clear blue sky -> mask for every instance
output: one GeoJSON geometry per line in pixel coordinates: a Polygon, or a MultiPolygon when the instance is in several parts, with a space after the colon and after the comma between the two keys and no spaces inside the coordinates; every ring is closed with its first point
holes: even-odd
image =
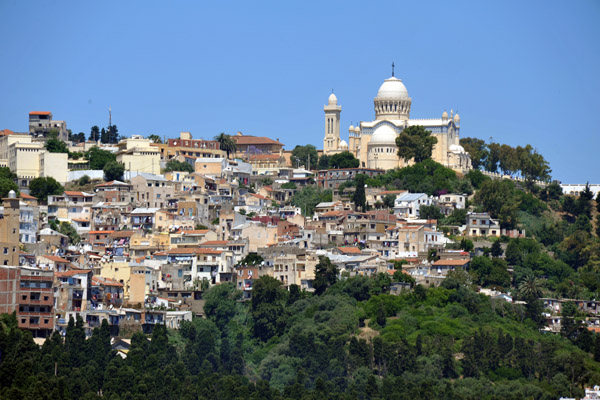
{"type": "Polygon", "coordinates": [[[251,134],[279,138],[289,150],[298,144],[312,143],[321,149],[324,129],[322,108],[333,87],[342,107],[342,136],[346,139],[349,123],[374,119],[373,99],[381,82],[391,74],[390,62],[395,61],[396,75],[403,80],[413,101],[410,115],[415,118],[433,118],[450,109],[461,112],[461,137],[471,136],[513,145],[531,144],[550,161],[554,178],[567,182],[600,182],[600,170],[596,155],[600,146],[600,4],[599,0],[486,2],[439,1],[350,1],[256,2],[138,1],[66,2],[1,0],[0,51],[0,129],[26,131],[29,110],[52,111],[56,119],[64,119],[72,131],[89,133],[91,125],[107,126],[109,105],[112,109],[113,120],[122,135],[149,134],[171,137],[190,130],[195,138],[211,138],[221,132],[251,134]]]}

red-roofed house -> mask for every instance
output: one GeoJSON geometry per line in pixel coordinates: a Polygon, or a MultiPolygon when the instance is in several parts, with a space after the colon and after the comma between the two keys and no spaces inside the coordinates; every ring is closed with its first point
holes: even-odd
{"type": "Polygon", "coordinates": [[[265,137],[247,135],[243,135],[240,131],[237,134],[230,137],[236,142],[236,156],[241,157],[248,156],[252,154],[262,154],[279,153],[285,145],[278,140],[275,140],[265,137]]]}
{"type": "Polygon", "coordinates": [[[266,209],[271,203],[271,201],[265,197],[259,194],[252,193],[248,193],[244,196],[245,202],[245,209],[247,213],[254,212],[260,212],[266,209]]]}
{"type": "Polygon", "coordinates": [[[43,269],[48,270],[52,270],[58,272],[66,271],[72,268],[72,264],[67,260],[59,256],[49,255],[43,255],[37,257],[37,264],[43,269]]]}
{"type": "Polygon", "coordinates": [[[91,301],[96,308],[98,303],[103,303],[107,308],[110,304],[114,307],[119,307],[123,304],[124,290],[124,284],[110,278],[99,276],[92,276],[91,301]]]}
{"type": "Polygon", "coordinates": [[[53,116],[51,112],[47,111],[31,111],[29,114],[29,134],[38,137],[45,137],[51,130],[55,130],[59,133],[57,138],[65,142],[68,140],[68,134],[66,122],[62,121],[53,120],[53,116]]]}

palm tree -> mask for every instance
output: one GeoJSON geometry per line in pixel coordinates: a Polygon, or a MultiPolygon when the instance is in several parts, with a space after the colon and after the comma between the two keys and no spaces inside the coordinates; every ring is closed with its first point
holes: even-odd
{"type": "Polygon", "coordinates": [[[519,293],[523,298],[528,299],[539,299],[542,295],[542,280],[537,278],[533,274],[529,274],[525,275],[519,284],[518,289],[519,293]]]}
{"type": "Polygon", "coordinates": [[[237,148],[235,140],[233,140],[231,136],[223,133],[218,134],[220,135],[215,136],[214,140],[218,141],[220,145],[220,149],[227,152],[227,158],[229,158],[230,154],[235,152],[237,148]]]}

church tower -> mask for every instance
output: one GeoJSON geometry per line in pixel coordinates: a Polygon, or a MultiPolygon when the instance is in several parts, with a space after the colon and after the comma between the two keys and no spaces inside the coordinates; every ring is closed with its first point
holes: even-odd
{"type": "Polygon", "coordinates": [[[324,106],[325,118],[325,132],[323,150],[324,154],[334,154],[340,151],[340,116],[342,108],[341,106],[337,104],[337,97],[332,93],[329,97],[328,104],[324,106]]]}

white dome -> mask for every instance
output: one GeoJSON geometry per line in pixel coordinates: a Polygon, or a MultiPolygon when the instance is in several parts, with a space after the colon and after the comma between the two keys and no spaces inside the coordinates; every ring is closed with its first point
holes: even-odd
{"type": "Polygon", "coordinates": [[[465,153],[465,151],[463,147],[459,145],[453,144],[454,145],[450,145],[449,150],[454,153],[465,153]]]}
{"type": "Polygon", "coordinates": [[[360,133],[360,127],[357,125],[355,128],[355,132],[358,133],[360,133]]]}
{"type": "Polygon", "coordinates": [[[400,79],[392,77],[385,80],[383,84],[380,87],[376,98],[385,99],[410,99],[406,88],[400,79]]]}
{"type": "Polygon", "coordinates": [[[460,117],[458,113],[459,112],[457,112],[454,117],[454,119],[455,123],[461,122],[460,121],[460,117]]]}
{"type": "Polygon", "coordinates": [[[353,132],[354,131],[354,127],[355,126],[351,125],[350,124],[349,131],[353,132]]]}
{"type": "Polygon", "coordinates": [[[328,100],[328,104],[331,105],[337,105],[337,98],[333,92],[329,97],[328,100]]]}
{"type": "Polygon", "coordinates": [[[445,110],[442,115],[442,119],[448,119],[448,114],[445,110]]]}
{"type": "Polygon", "coordinates": [[[381,125],[375,130],[369,143],[378,144],[394,144],[397,136],[396,132],[388,125],[381,125]]]}
{"type": "Polygon", "coordinates": [[[340,148],[347,148],[348,146],[347,142],[345,140],[341,140],[340,145],[339,144],[340,148]]]}

